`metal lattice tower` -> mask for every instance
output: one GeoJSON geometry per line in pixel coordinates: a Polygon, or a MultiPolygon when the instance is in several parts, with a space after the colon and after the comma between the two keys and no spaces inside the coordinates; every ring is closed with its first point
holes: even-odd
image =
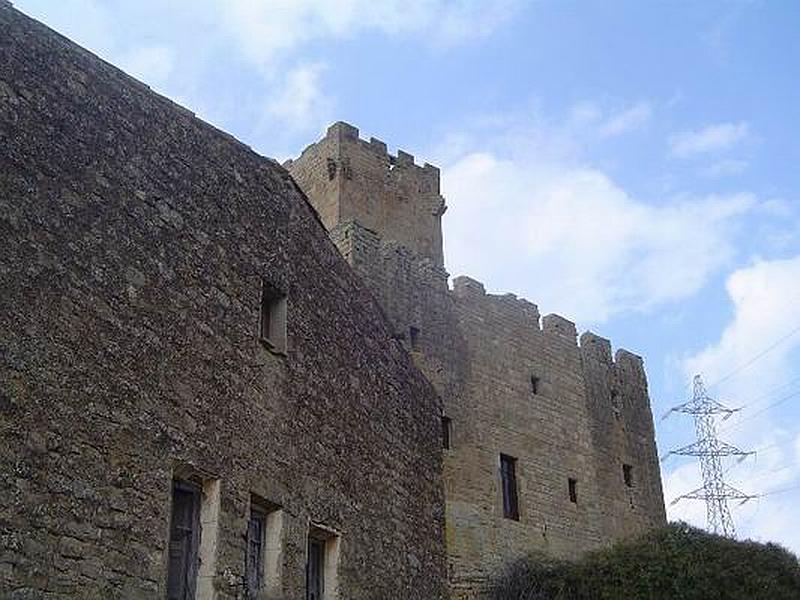
{"type": "Polygon", "coordinates": [[[739,409],[730,409],[707,395],[701,376],[696,374],[693,381],[693,399],[673,408],[670,412],[680,412],[694,416],[697,441],[684,447],[672,450],[669,454],[699,457],[704,486],[674,499],[672,505],[684,499],[701,499],[705,501],[707,513],[707,527],[710,531],[729,537],[735,537],[735,529],[728,505],[728,500],[740,500],[742,504],[755,497],[744,493],[725,483],[722,462],[723,457],[738,456],[740,461],[754,452],[746,452],[717,438],[715,419],[716,415],[723,415],[722,420],[726,419],[739,409]]]}

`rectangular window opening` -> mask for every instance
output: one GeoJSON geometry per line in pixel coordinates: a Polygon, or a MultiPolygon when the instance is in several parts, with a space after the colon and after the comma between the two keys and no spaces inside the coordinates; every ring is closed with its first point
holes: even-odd
{"type": "Polygon", "coordinates": [[[203,597],[212,591],[216,565],[217,532],[219,519],[220,499],[220,483],[218,479],[203,481],[175,479],[172,487],[171,510],[168,551],[167,596],[168,600],[181,600],[198,596],[203,597]]]}
{"type": "Polygon", "coordinates": [[[531,385],[531,392],[535,395],[539,393],[540,383],[540,378],[534,375],[531,375],[530,381],[531,385]]]}
{"type": "Polygon", "coordinates": [[[306,577],[306,600],[339,600],[338,568],[339,562],[341,535],[325,527],[318,525],[312,525],[309,530],[307,552],[306,577]]]}
{"type": "Polygon", "coordinates": [[[283,512],[278,506],[251,494],[250,515],[248,523],[245,568],[246,599],[250,600],[258,598],[262,590],[266,591],[267,596],[271,597],[280,592],[281,586],[283,512]]]}
{"type": "Polygon", "coordinates": [[[577,480],[573,478],[568,478],[568,484],[569,498],[571,503],[577,504],[577,480]]]}
{"type": "Polygon", "coordinates": [[[197,558],[200,539],[200,486],[181,481],[174,481],[172,488],[171,511],[168,552],[167,595],[168,600],[181,600],[195,596],[197,571],[197,558]]]}
{"type": "Polygon", "coordinates": [[[633,476],[632,471],[633,467],[628,464],[623,464],[623,476],[624,482],[627,487],[633,487],[633,476]]]}
{"type": "Polygon", "coordinates": [[[503,454],[500,455],[501,469],[501,475],[503,498],[503,513],[505,518],[519,521],[519,513],[517,489],[516,468],[516,458],[503,454]]]}
{"type": "Polygon", "coordinates": [[[445,416],[441,416],[442,436],[442,445],[443,449],[450,449],[451,447],[452,421],[449,417],[445,416]]]}
{"type": "Polygon", "coordinates": [[[286,296],[266,280],[262,280],[259,332],[261,340],[272,350],[279,353],[286,353],[286,333],[287,305],[286,296]]]}
{"type": "Polygon", "coordinates": [[[419,350],[419,336],[420,330],[414,326],[409,327],[410,345],[413,352],[419,350]]]}

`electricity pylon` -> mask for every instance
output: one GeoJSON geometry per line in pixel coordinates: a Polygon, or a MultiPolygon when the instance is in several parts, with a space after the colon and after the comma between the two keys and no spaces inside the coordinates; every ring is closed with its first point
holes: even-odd
{"type": "Polygon", "coordinates": [[[672,450],[669,454],[699,457],[704,486],[674,499],[672,505],[684,499],[700,499],[705,501],[707,513],[707,527],[710,531],[729,537],[735,537],[735,529],[728,505],[728,500],[741,500],[740,505],[756,497],[742,492],[725,483],[721,459],[725,457],[738,456],[740,461],[754,452],[746,452],[719,439],[716,434],[715,415],[723,415],[722,420],[726,419],[739,409],[730,409],[707,395],[701,376],[696,374],[693,381],[693,399],[672,409],[667,413],[680,412],[694,416],[697,441],[684,447],[672,450]]]}

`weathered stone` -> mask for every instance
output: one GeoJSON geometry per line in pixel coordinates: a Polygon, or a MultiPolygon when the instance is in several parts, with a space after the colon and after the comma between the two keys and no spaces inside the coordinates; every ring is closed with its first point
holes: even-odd
{"type": "Polygon", "coordinates": [[[190,472],[220,481],[218,514],[204,524],[216,523],[216,559],[210,587],[217,598],[241,597],[249,503],[252,492],[284,509],[280,586],[283,598],[303,598],[308,522],[321,523],[342,533],[338,576],[342,599],[437,599],[446,596],[439,397],[400,346],[367,288],[334,248],[314,211],[283,169],[45,27],[0,2],[0,528],[2,543],[0,595],[4,598],[164,598],[172,478],[190,472]],[[258,337],[262,277],[286,294],[288,347],[284,356],[268,352],[258,337]]]}
{"type": "Polygon", "coordinates": [[[612,361],[610,342],[592,334],[584,334],[578,346],[575,324],[556,314],[540,318],[537,306],[512,294],[489,295],[481,283],[465,276],[455,278],[450,292],[440,255],[441,219],[445,202],[440,198],[438,169],[417,167],[409,154],[387,155],[385,145],[359,139],[356,127],[337,122],[322,140],[308,147],[287,167],[320,213],[334,243],[379,300],[401,342],[439,392],[451,427],[451,448],[445,451],[446,533],[452,598],[473,598],[489,574],[504,562],[536,549],[567,558],[666,522],[645,373],[640,358],[621,350],[612,361]],[[503,518],[499,454],[516,457],[520,521],[503,518]],[[348,162],[352,172],[347,180],[324,170],[326,162],[338,164],[348,162]],[[632,466],[633,486],[624,485],[623,464],[632,466]],[[577,503],[570,502],[568,480],[576,479],[577,503]]]}

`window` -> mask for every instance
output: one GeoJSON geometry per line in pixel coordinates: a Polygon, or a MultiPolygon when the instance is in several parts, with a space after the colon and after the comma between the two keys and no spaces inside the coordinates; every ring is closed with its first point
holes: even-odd
{"type": "Polygon", "coordinates": [[[516,459],[506,455],[500,454],[502,490],[503,496],[503,513],[505,518],[515,520],[519,520],[519,515],[517,491],[516,468],[516,459]]]}
{"type": "Polygon", "coordinates": [[[248,524],[245,569],[246,595],[248,599],[255,599],[264,582],[264,552],[266,521],[266,514],[261,507],[251,502],[251,510],[248,524]]]}
{"type": "Polygon", "coordinates": [[[309,531],[307,553],[306,576],[306,600],[335,600],[339,599],[338,569],[340,542],[340,537],[338,533],[319,525],[312,525],[309,531]]]}
{"type": "Polygon", "coordinates": [[[168,555],[167,600],[187,600],[195,596],[198,563],[198,554],[200,539],[200,503],[201,491],[199,486],[184,482],[174,481],[172,491],[172,503],[168,555]]]}
{"type": "Polygon", "coordinates": [[[248,600],[258,598],[261,590],[265,589],[269,598],[278,593],[281,586],[281,575],[280,571],[281,563],[283,512],[276,506],[254,495],[251,497],[250,516],[246,535],[247,539],[245,563],[245,576],[246,596],[248,600]]]}
{"type": "Polygon", "coordinates": [[[531,375],[530,381],[531,385],[531,391],[534,395],[539,393],[540,383],[540,378],[534,375],[531,375]]]}
{"type": "Polygon", "coordinates": [[[322,600],[324,591],[325,542],[321,540],[310,538],[308,544],[307,581],[307,600],[322,600]]]}
{"type": "Polygon", "coordinates": [[[194,473],[181,469],[186,478],[173,480],[168,556],[167,587],[167,600],[188,600],[197,597],[209,597],[213,592],[213,582],[216,570],[217,537],[220,507],[220,479],[203,480],[194,473]]]}
{"type": "Polygon", "coordinates": [[[442,434],[442,444],[444,449],[450,449],[451,445],[451,432],[452,422],[450,418],[446,416],[441,416],[442,434]]]}
{"type": "Polygon", "coordinates": [[[270,350],[280,353],[286,353],[286,321],[287,309],[286,296],[264,279],[262,281],[262,289],[260,313],[260,337],[270,350]]]}
{"type": "Polygon", "coordinates": [[[419,348],[419,334],[420,330],[416,327],[412,326],[409,328],[410,344],[412,351],[417,351],[419,348]]]}
{"type": "Polygon", "coordinates": [[[577,504],[577,480],[573,478],[568,478],[568,489],[570,502],[577,504]]]}
{"type": "Polygon", "coordinates": [[[633,487],[633,483],[632,466],[628,464],[623,464],[623,476],[624,482],[627,487],[633,487]]]}

